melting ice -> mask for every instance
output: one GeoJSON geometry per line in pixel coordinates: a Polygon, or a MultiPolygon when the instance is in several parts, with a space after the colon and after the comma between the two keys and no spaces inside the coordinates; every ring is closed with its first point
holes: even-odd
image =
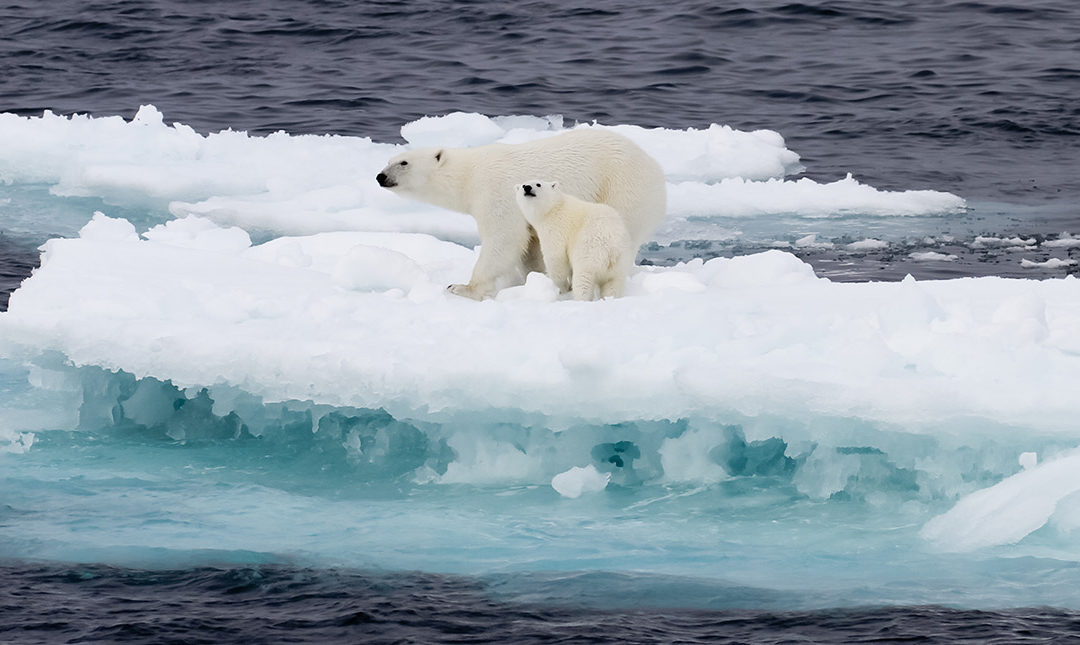
{"type": "MultiPolygon", "coordinates": [[[[783,250],[634,270],[625,298],[592,303],[568,301],[540,274],[479,304],[446,294],[444,285],[466,280],[475,258],[476,230],[471,218],[397,198],[370,179],[401,146],[355,138],[194,132],[145,105],[134,119],[0,115],[0,169],[14,230],[73,232],[42,245],[41,267],[15,292],[0,319],[0,556],[112,562],[145,566],[200,562],[290,559],[306,563],[522,576],[586,570],[692,577],[731,607],[747,597],[781,606],[898,602],[990,606],[1023,604],[1080,605],[1076,449],[1080,441],[1080,281],[988,278],[843,284],[816,277],[811,267],[783,250]],[[29,194],[42,203],[42,222],[23,206],[29,194]]],[[[669,219],[659,236],[682,240],[713,218],[821,217],[850,211],[887,220],[956,212],[964,200],[936,191],[883,192],[847,176],[829,184],[794,178],[800,161],[775,131],[742,132],[719,126],[681,131],[614,126],[659,159],[669,180],[669,219]]],[[[456,114],[407,124],[401,134],[411,145],[470,145],[545,137],[566,127],[560,119],[456,114]]],[[[885,241],[851,241],[855,250],[875,250],[885,241]]],[[[807,235],[796,246],[829,243],[807,235]]]]}

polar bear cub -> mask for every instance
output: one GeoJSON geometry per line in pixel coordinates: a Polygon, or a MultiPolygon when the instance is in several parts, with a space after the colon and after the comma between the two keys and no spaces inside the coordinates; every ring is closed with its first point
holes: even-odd
{"type": "Polygon", "coordinates": [[[520,185],[516,189],[516,199],[525,218],[536,232],[547,274],[561,291],[571,290],[575,300],[593,300],[597,297],[622,296],[628,275],[633,267],[637,250],[622,216],[612,206],[582,200],[562,191],[557,182],[539,180],[520,185]]]}

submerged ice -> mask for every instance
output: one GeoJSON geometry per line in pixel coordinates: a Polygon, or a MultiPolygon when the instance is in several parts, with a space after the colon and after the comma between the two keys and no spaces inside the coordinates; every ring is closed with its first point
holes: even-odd
{"type": "MultiPolygon", "coordinates": [[[[401,200],[368,180],[400,146],[353,138],[199,134],[146,106],[132,122],[117,118],[0,115],[0,137],[12,143],[0,160],[0,179],[13,190],[48,191],[57,199],[97,200],[71,238],[50,239],[41,249],[41,265],[0,312],[0,458],[6,482],[0,512],[1,556],[139,563],[289,558],[315,563],[477,573],[602,569],[700,577],[763,589],[803,592],[792,605],[862,602],[1029,603],[1080,605],[1074,465],[1080,432],[1075,382],[1080,372],[1080,280],[974,279],[845,284],[819,278],[808,264],[784,250],[634,269],[625,298],[591,303],[568,301],[540,274],[484,303],[447,295],[445,285],[466,280],[475,260],[476,227],[468,217],[401,200]]],[[[655,155],[667,174],[672,205],[664,234],[679,240],[709,218],[828,217],[851,213],[893,220],[962,209],[962,198],[933,191],[882,192],[848,177],[828,184],[793,178],[800,160],[775,131],[741,132],[723,126],[683,131],[614,126],[655,155]]],[[[408,123],[401,133],[411,145],[470,145],[545,137],[565,127],[559,118],[456,115],[408,123]]],[[[986,236],[970,243],[1023,254],[1041,240],[986,236]]],[[[876,237],[855,237],[841,244],[852,252],[878,252],[890,244],[876,237]]],[[[792,237],[787,249],[832,248],[837,243],[809,234],[792,237]]],[[[1044,245],[1068,254],[1074,238],[1065,234],[1044,245]]]]}

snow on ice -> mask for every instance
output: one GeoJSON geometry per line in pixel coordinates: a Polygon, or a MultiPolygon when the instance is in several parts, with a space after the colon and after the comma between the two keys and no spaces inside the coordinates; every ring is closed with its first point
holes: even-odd
{"type": "MultiPolygon", "coordinates": [[[[585,426],[656,423],[641,445],[609,440],[589,444],[604,473],[534,432],[527,447],[501,437],[485,442],[462,430],[445,438],[456,459],[419,480],[450,484],[543,483],[567,497],[648,481],[708,486],[740,474],[787,475],[801,494],[817,499],[844,494],[859,475],[904,483],[915,470],[930,489],[962,500],[923,528],[925,541],[946,552],[1019,541],[1054,519],[1063,528],[1075,523],[1075,455],[1052,455],[1020,472],[1017,457],[1048,437],[1079,445],[1080,281],[987,278],[897,283],[836,283],[816,277],[810,266],[784,251],[634,269],[625,298],[591,303],[570,302],[541,274],[482,303],[447,295],[445,285],[466,280],[475,260],[476,229],[471,217],[400,199],[377,186],[372,177],[401,146],[352,137],[272,135],[260,138],[231,130],[204,136],[144,105],[134,119],[0,115],[0,182],[47,185],[54,196],[99,197],[106,205],[71,239],[51,239],[42,248],[42,264],[11,298],[8,312],[0,314],[0,358],[30,362],[41,391],[71,387],[63,368],[43,367],[42,356],[61,355],[69,366],[121,371],[143,380],[130,413],[151,423],[163,387],[207,389],[222,417],[239,391],[262,402],[299,402],[320,408],[383,409],[400,422],[537,428],[568,443],[585,426]],[[899,448],[886,464],[885,450],[927,436],[948,445],[1000,444],[1015,474],[978,491],[945,463],[954,456],[899,448]],[[161,211],[163,223],[140,230],[128,219],[108,215],[109,206],[161,211]],[[546,462],[532,447],[551,448],[546,462]]],[[[799,158],[775,131],[740,132],[724,126],[682,131],[613,126],[659,159],[669,180],[669,225],[709,217],[825,216],[852,212],[893,218],[964,209],[962,198],[934,191],[882,192],[849,176],[830,183],[785,178],[799,171],[799,158]]],[[[531,140],[564,129],[562,119],[455,114],[406,124],[401,134],[411,145],[470,145],[531,140]]],[[[0,424],[0,446],[6,452],[31,452],[40,417],[8,410],[0,424]]],[[[1031,239],[979,237],[977,245],[1027,250],[1031,239]]],[[[878,251],[886,243],[869,238],[849,244],[851,251],[878,251]]],[[[828,245],[810,234],[795,243],[802,248],[828,245]]],[[[354,435],[346,447],[354,457],[366,449],[354,435]]],[[[912,259],[948,261],[956,257],[934,253],[912,259]]],[[[1067,248],[1075,239],[1064,233],[1056,245],[1067,248]]]]}

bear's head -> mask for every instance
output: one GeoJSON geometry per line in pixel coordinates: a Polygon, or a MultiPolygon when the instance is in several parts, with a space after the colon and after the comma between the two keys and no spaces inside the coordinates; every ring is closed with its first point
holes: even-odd
{"type": "Polygon", "coordinates": [[[390,160],[385,168],[377,174],[376,179],[379,185],[394,192],[416,197],[422,198],[426,188],[431,184],[432,175],[446,161],[445,149],[437,148],[425,148],[405,152],[396,156],[390,160]]]}
{"type": "Polygon", "coordinates": [[[526,219],[531,223],[539,221],[561,200],[562,192],[557,182],[549,181],[533,180],[515,187],[515,194],[517,202],[526,219]]]}

